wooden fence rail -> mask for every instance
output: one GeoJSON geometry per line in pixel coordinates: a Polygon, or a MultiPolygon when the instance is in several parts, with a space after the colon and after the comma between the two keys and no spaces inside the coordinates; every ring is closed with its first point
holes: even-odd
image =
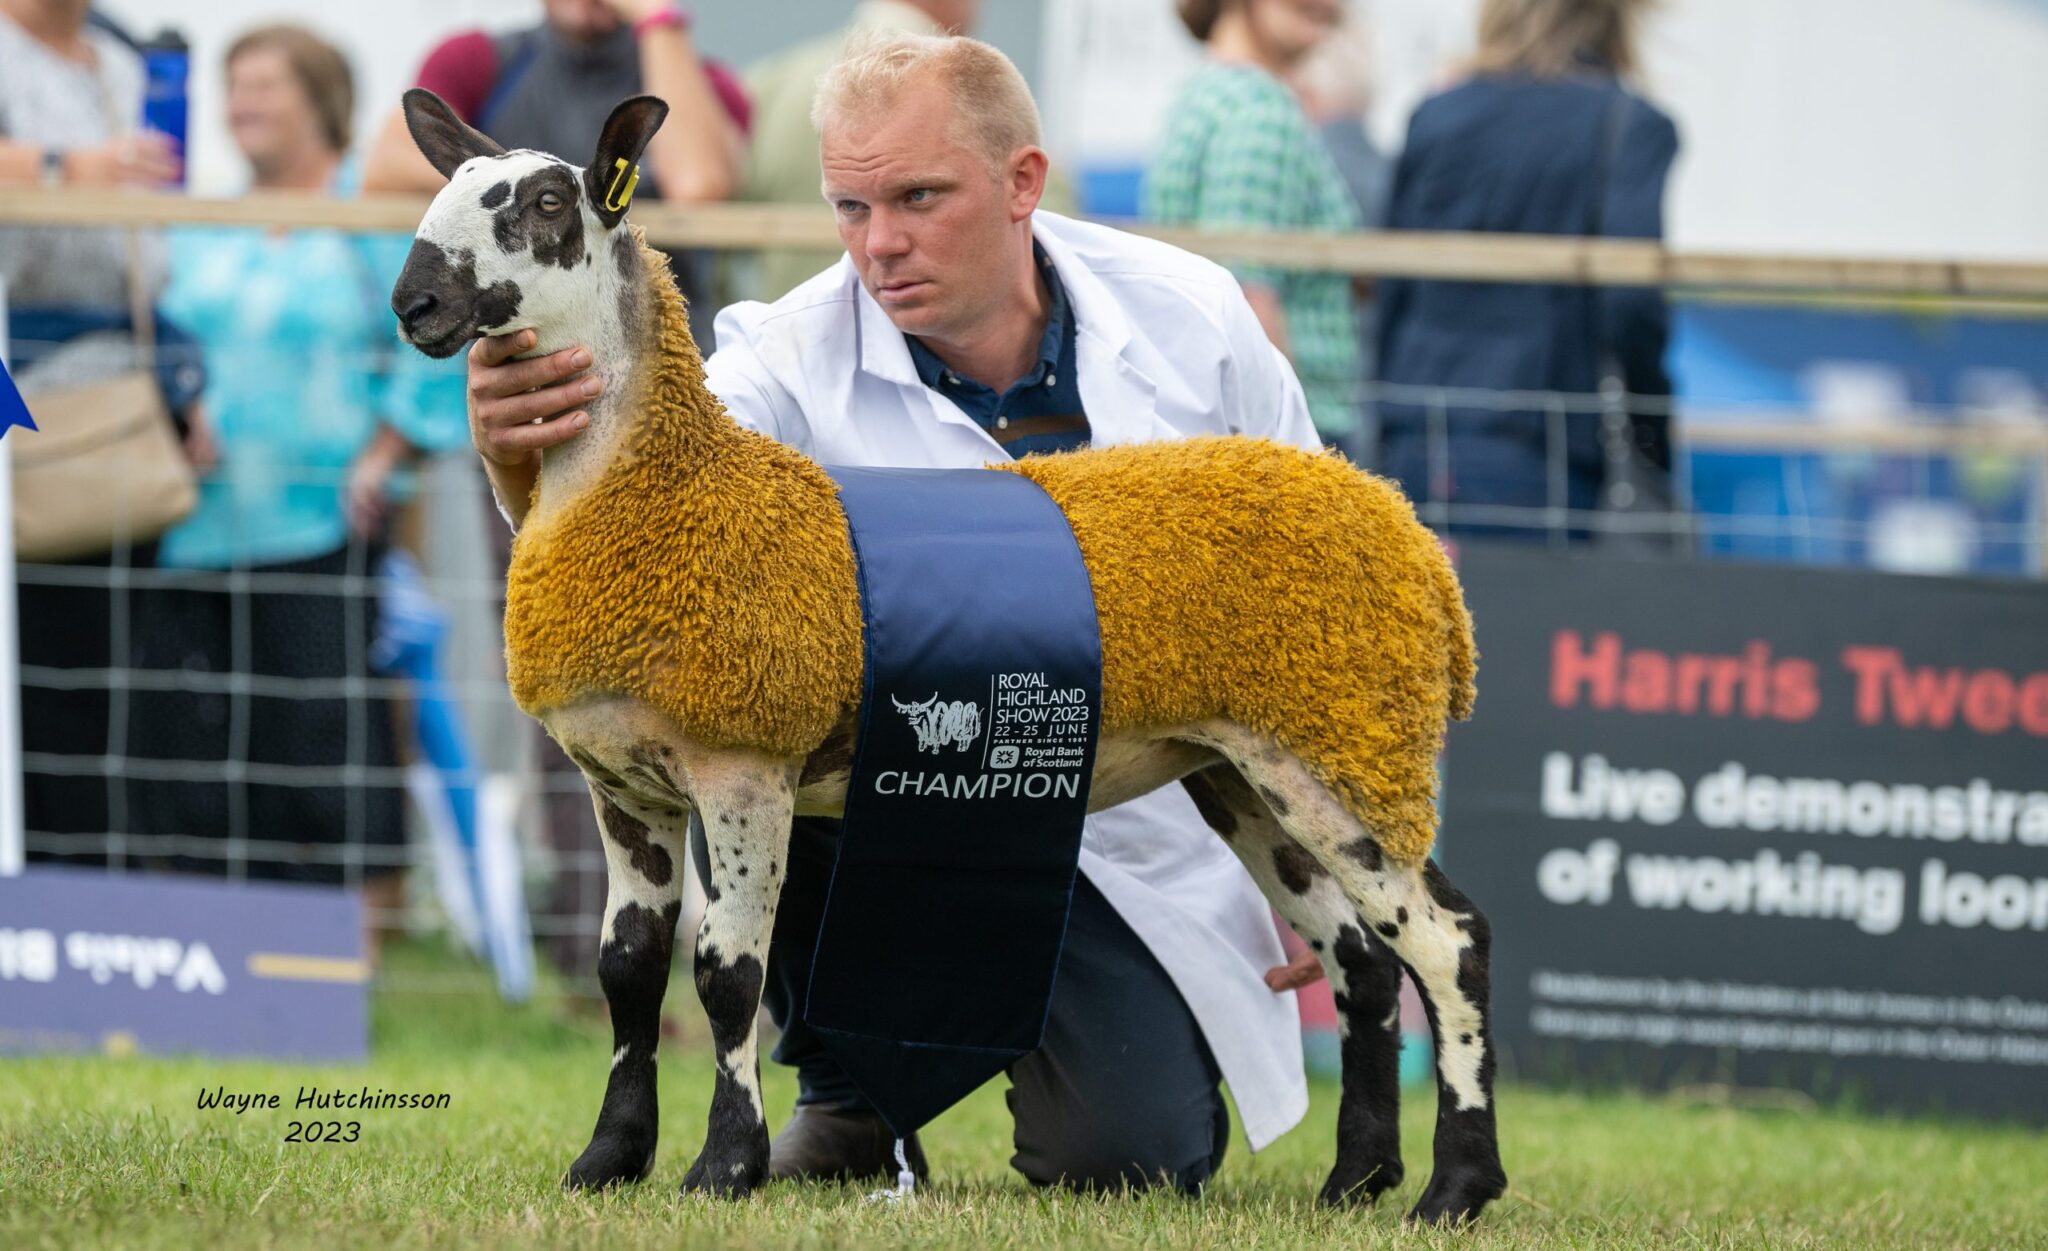
{"type": "MultiPolygon", "coordinates": [[[[1945,301],[2006,301],[2048,309],[2048,261],[1736,254],[1675,250],[1647,241],[1522,235],[1401,232],[1327,233],[1221,233],[1139,226],[1136,230],[1206,255],[1248,262],[1371,276],[1610,285],[1654,285],[1690,290],[1907,297],[1945,301]]],[[[315,227],[363,231],[411,231],[426,203],[415,197],[368,197],[352,200],[258,193],[235,199],[190,197],[160,193],[22,190],[0,192],[0,225],[161,226],[170,224],[315,227]]],[[[685,207],[648,202],[633,213],[652,241],[667,248],[839,247],[830,216],[822,207],[726,204],[685,207]]]]}

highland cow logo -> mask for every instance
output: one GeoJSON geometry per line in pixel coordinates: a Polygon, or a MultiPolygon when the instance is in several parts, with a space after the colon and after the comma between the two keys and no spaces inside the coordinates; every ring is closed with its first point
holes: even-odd
{"type": "Polygon", "coordinates": [[[965,701],[941,702],[936,694],[922,702],[907,704],[890,696],[897,710],[906,715],[918,738],[917,750],[939,754],[942,747],[950,745],[961,751],[968,751],[981,735],[981,722],[978,704],[965,701]]]}

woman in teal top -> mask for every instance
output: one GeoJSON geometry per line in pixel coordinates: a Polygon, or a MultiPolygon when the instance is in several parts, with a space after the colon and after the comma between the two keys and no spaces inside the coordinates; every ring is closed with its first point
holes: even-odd
{"type": "MultiPolygon", "coordinates": [[[[1173,104],[1163,141],[1146,179],[1146,215],[1157,223],[1220,230],[1356,230],[1361,224],[1354,198],[1284,76],[1332,32],[1342,14],[1338,0],[1181,0],[1179,11],[1190,32],[1206,44],[1209,60],[1184,86],[1173,104]]],[[[1231,263],[1272,342],[1289,356],[1302,383],[1312,418],[1326,441],[1350,444],[1357,432],[1359,369],[1357,319],[1350,281],[1345,275],[1231,263]]]]}
{"type": "MultiPolygon", "coordinates": [[[[156,833],[223,840],[221,847],[172,858],[179,867],[238,876],[365,884],[391,897],[402,865],[402,803],[389,703],[346,681],[370,677],[366,654],[375,630],[375,599],[356,581],[375,574],[393,476],[418,455],[467,442],[460,374],[426,369],[397,345],[386,296],[408,242],[318,230],[192,229],[174,234],[165,312],[190,326],[206,351],[218,464],[202,481],[197,511],[163,538],[160,566],[198,571],[248,571],[247,588],[199,575],[154,595],[140,641],[145,667],[187,672],[183,691],[137,691],[134,711],[144,754],[190,761],[248,761],[259,781],[146,781],[140,816],[156,833]],[[230,674],[254,676],[253,689],[239,691],[230,674]],[[311,768],[311,773],[276,773],[267,764],[311,768]]],[[[335,193],[344,186],[351,93],[347,63],[336,50],[298,27],[266,27],[237,40],[227,59],[229,125],[262,190],[335,193]]]]}

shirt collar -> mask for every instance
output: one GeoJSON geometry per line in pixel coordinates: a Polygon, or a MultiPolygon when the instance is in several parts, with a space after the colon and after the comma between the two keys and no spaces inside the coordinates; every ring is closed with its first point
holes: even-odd
{"type": "MultiPolygon", "coordinates": [[[[1048,293],[1048,317],[1040,343],[1036,366],[1021,382],[1036,384],[1057,371],[1071,313],[1066,291],[1058,273],[1043,247],[1034,238],[1033,245],[1034,260],[1045,280],[1048,293]]],[[[904,339],[919,377],[925,385],[937,389],[950,376],[950,368],[917,338],[905,333],[904,339]]]]}

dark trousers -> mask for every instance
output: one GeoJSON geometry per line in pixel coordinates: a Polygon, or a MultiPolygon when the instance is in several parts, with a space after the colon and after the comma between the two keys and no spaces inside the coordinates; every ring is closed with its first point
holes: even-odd
{"type": "MultiPolygon", "coordinates": [[[[399,760],[393,702],[381,694],[347,694],[325,689],[238,694],[217,689],[141,689],[132,694],[136,757],[215,771],[232,762],[308,770],[280,781],[150,777],[134,781],[135,825],[145,834],[193,840],[161,863],[178,871],[241,878],[350,885],[404,869],[404,790],[392,776],[399,760]],[[343,771],[350,766],[376,771],[368,782],[353,781],[343,771]],[[232,841],[235,836],[260,845],[255,850],[232,841]]],[[[352,541],[324,554],[249,568],[256,581],[248,592],[171,585],[154,590],[144,601],[141,668],[218,678],[238,672],[252,678],[328,683],[374,677],[367,656],[378,625],[376,596],[346,589],[341,579],[373,575],[384,549],[352,541]],[[304,583],[268,583],[264,578],[305,579],[304,583]]]]}
{"type": "MultiPolygon", "coordinates": [[[[1228,1135],[1228,1113],[1220,1090],[1221,1074],[1188,1007],[1157,960],[1084,875],[1078,878],[1042,1047],[1010,1068],[1006,1100],[1015,1121],[1013,1167],[1034,1184],[1110,1188],[1164,1183],[1190,1192],[1199,1189],[1221,1163],[1228,1135]]],[[[801,1016],[836,849],[838,821],[799,817],[794,824],[768,965],[763,1001],[782,1034],[772,1058],[799,1071],[799,1103],[866,1107],[866,1101],[801,1016]]],[[[692,824],[691,852],[701,881],[707,878],[707,855],[700,828],[692,824]]]]}

